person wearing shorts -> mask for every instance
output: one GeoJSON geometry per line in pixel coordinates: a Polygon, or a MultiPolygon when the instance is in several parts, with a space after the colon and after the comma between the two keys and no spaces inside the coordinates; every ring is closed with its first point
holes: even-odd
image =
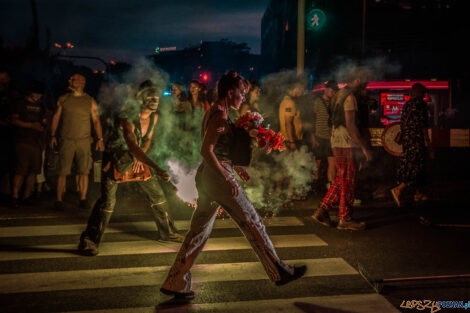
{"type": "Polygon", "coordinates": [[[313,132],[311,135],[311,144],[315,157],[317,170],[315,174],[315,182],[319,180],[320,167],[326,163],[328,164],[327,171],[327,190],[334,180],[336,175],[335,168],[335,161],[331,146],[331,126],[329,110],[329,105],[331,101],[335,96],[338,90],[338,86],[336,82],[331,80],[325,83],[325,89],[322,97],[315,98],[313,105],[314,118],[313,119],[313,132]]]}
{"type": "Polygon", "coordinates": [[[31,203],[31,195],[34,188],[36,175],[41,172],[43,138],[44,126],[46,122],[45,115],[45,110],[42,101],[44,93],[44,86],[41,82],[33,81],[29,87],[26,96],[17,102],[12,115],[12,125],[15,126],[14,145],[14,150],[16,161],[13,180],[12,201],[12,206],[16,208],[20,205],[19,198],[19,193],[24,182],[26,182],[22,199],[24,203],[31,203]]]}
{"type": "Polygon", "coordinates": [[[56,133],[60,120],[62,124],[60,131],[60,144],[59,153],[60,167],[57,185],[57,198],[54,207],[59,210],[63,210],[63,194],[65,190],[66,182],[66,176],[70,174],[72,165],[74,160],[76,161],[80,199],[80,208],[89,208],[86,198],[88,186],[88,175],[92,165],[91,150],[92,137],[91,136],[91,118],[97,138],[96,149],[100,151],[104,151],[104,147],[101,124],[96,101],[90,96],[84,92],[86,81],[85,77],[79,74],[74,74],[70,77],[68,92],[60,97],[57,104],[57,109],[52,119],[51,134],[51,148],[54,149],[57,145],[56,133]]]}

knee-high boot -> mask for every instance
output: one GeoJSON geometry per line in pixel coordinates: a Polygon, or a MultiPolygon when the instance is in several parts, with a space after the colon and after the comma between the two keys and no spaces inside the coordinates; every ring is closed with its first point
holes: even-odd
{"type": "Polygon", "coordinates": [[[89,219],[88,224],[86,230],[82,234],[82,239],[87,238],[92,241],[98,246],[101,240],[107,226],[114,210],[106,210],[106,207],[104,207],[100,199],[95,205],[92,213],[89,219]]]}
{"type": "Polygon", "coordinates": [[[167,238],[173,233],[174,223],[170,217],[167,208],[168,204],[169,203],[165,202],[163,203],[157,204],[153,204],[151,205],[152,211],[153,216],[159,232],[161,238],[167,238]]]}

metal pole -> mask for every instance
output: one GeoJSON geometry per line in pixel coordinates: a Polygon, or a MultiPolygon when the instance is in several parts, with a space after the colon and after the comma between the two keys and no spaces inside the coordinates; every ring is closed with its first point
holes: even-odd
{"type": "Polygon", "coordinates": [[[362,44],[361,53],[362,57],[364,57],[365,51],[365,45],[366,27],[366,0],[363,0],[363,7],[362,24],[362,44]]]}
{"type": "Polygon", "coordinates": [[[304,70],[305,60],[305,23],[304,19],[305,11],[305,0],[298,0],[298,23],[297,28],[298,32],[297,39],[297,74],[303,74],[304,70]]]}

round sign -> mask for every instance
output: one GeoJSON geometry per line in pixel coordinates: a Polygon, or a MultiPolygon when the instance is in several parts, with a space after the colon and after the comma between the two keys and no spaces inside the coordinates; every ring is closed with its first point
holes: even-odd
{"type": "Polygon", "coordinates": [[[306,21],[308,29],[314,31],[320,30],[324,25],[326,21],[326,14],[320,9],[313,9],[308,13],[306,21]]]}
{"type": "Polygon", "coordinates": [[[401,130],[401,123],[394,123],[387,126],[384,130],[381,138],[384,149],[389,153],[394,156],[402,156],[403,152],[403,147],[400,142],[401,130]]]}

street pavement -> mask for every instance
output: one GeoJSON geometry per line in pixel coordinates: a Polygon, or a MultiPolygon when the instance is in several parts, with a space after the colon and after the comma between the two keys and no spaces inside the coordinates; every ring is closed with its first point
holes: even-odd
{"type": "MultiPolygon", "coordinates": [[[[404,301],[421,300],[444,301],[454,300],[466,302],[470,300],[469,280],[461,279],[384,284],[383,294],[378,294],[357,270],[361,265],[373,279],[386,278],[470,273],[469,230],[463,227],[432,227],[419,224],[419,217],[424,216],[433,222],[460,225],[470,224],[463,199],[468,193],[468,182],[452,186],[453,194],[445,198],[446,186],[440,185],[431,202],[398,209],[388,197],[383,197],[368,201],[355,210],[355,216],[368,222],[368,230],[358,232],[342,231],[316,224],[310,217],[319,201],[320,194],[302,202],[295,202],[277,217],[264,219],[266,226],[281,259],[293,264],[306,264],[309,268],[304,278],[279,288],[269,281],[248,242],[230,219],[217,219],[212,235],[192,271],[196,298],[189,304],[176,303],[169,297],[159,293],[159,289],[176,255],[179,244],[159,242],[150,214],[139,200],[120,201],[102,242],[99,257],[85,257],[77,254],[76,249],[80,233],[84,229],[89,212],[77,209],[71,201],[65,213],[50,210],[47,202],[40,206],[15,209],[0,207],[0,312],[274,312],[412,312],[418,309],[400,307],[404,301]]],[[[176,214],[178,228],[188,230],[191,208],[176,214]]],[[[441,311],[458,312],[456,308],[441,311]]],[[[333,220],[338,218],[333,211],[333,220]]]]}

